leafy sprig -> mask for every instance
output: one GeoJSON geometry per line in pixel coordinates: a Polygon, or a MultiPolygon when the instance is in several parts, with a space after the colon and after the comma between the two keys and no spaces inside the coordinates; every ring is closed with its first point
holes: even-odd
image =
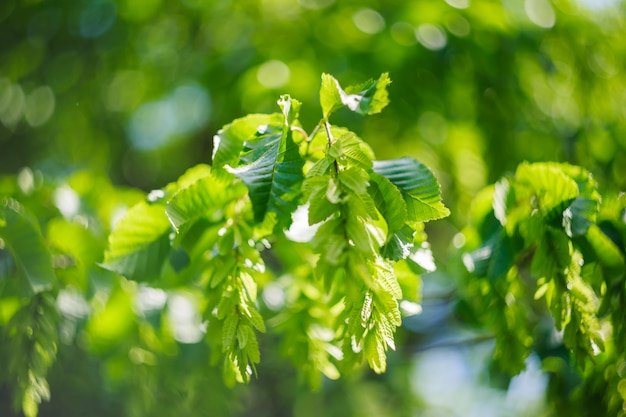
{"type": "MultiPolygon", "coordinates": [[[[389,75],[344,89],[333,76],[323,74],[320,96],[323,117],[309,135],[298,122],[301,103],[285,94],[278,101],[281,113],[247,115],[223,127],[214,138],[213,167],[201,165],[188,171],[178,181],[150,194],[147,200],[130,209],[111,235],[102,266],[134,280],[146,280],[157,286],[195,283],[206,295],[207,340],[216,361],[222,356],[226,382],[247,382],[261,359],[257,332],[266,332],[263,307],[256,294],[266,282],[291,279],[295,285],[318,289],[300,292],[285,309],[299,316],[299,326],[277,325],[277,331],[284,332],[288,340],[297,341],[308,357],[293,349],[286,350],[308,374],[309,383],[317,385],[321,373],[333,379],[365,359],[376,373],[385,371],[387,348],[395,348],[394,334],[401,321],[399,301],[403,296],[396,270],[410,271],[396,262],[411,262],[416,251],[425,249],[421,223],[449,215],[441,200],[439,184],[430,170],[412,158],[376,162],[372,149],[353,132],[330,124],[332,112],[344,107],[363,115],[379,113],[388,103],[389,75]],[[263,253],[271,253],[273,244],[284,241],[297,209],[308,209],[308,227],[318,228],[308,245],[310,253],[302,261],[310,267],[306,270],[283,270],[279,264],[266,271],[263,253]],[[329,319],[321,320],[303,306],[327,304],[329,319]]],[[[407,284],[406,277],[402,286],[417,292],[418,285],[407,284]]],[[[408,299],[417,300],[417,294],[407,294],[408,299]]]]}

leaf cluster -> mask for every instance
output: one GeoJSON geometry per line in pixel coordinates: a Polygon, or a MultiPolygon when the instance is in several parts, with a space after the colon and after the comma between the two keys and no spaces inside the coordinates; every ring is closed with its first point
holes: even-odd
{"type": "Polygon", "coordinates": [[[309,136],[298,122],[301,103],[285,94],[278,101],[280,113],[247,115],[223,127],[214,138],[213,166],[195,166],[174,183],[149,194],[146,200],[129,209],[111,235],[102,266],[127,278],[160,286],[192,285],[201,287],[205,300],[206,338],[216,362],[221,358],[226,382],[247,382],[261,359],[257,333],[266,331],[264,307],[257,296],[260,287],[291,279],[289,286],[298,289],[281,310],[290,312],[285,320],[298,325],[277,324],[276,328],[286,339],[302,347],[302,351],[286,349],[311,384],[318,385],[321,373],[333,379],[365,359],[377,373],[386,370],[386,349],[395,348],[394,329],[402,324],[398,301],[403,297],[401,285],[416,292],[405,297],[417,301],[416,286],[409,282],[418,279],[403,272],[399,281],[395,264],[410,262],[417,271],[420,267],[412,258],[418,249],[427,250],[422,229],[423,222],[447,216],[449,212],[442,203],[438,182],[428,167],[411,158],[377,162],[370,147],[350,130],[331,125],[328,117],[341,106],[363,115],[378,113],[389,103],[386,88],[390,81],[386,73],[377,80],[343,89],[331,75],[323,74],[320,95],[323,117],[309,136]],[[273,247],[289,240],[290,230],[301,226],[315,231],[311,240],[302,243],[305,253],[298,268],[284,270],[285,258],[299,253],[277,257],[273,247]],[[305,220],[293,221],[297,210],[307,212],[305,220]],[[312,315],[313,306],[325,306],[323,314],[312,315]],[[266,268],[267,257],[276,257],[276,264],[266,268]]]}
{"type": "Polygon", "coordinates": [[[520,165],[514,175],[506,177],[477,196],[470,213],[473,225],[465,230],[467,241],[463,262],[471,275],[466,288],[466,294],[476,314],[490,325],[497,337],[494,358],[502,368],[514,374],[524,368],[524,360],[532,350],[554,349],[554,339],[571,353],[573,362],[581,369],[594,369],[590,364],[616,361],[615,346],[622,352],[624,336],[623,314],[617,305],[625,290],[624,224],[620,216],[624,207],[603,202],[591,174],[580,167],[556,163],[525,163],[520,165]],[[550,346],[541,346],[546,337],[553,339],[550,346]],[[546,331],[553,336],[542,335],[546,331]]]}

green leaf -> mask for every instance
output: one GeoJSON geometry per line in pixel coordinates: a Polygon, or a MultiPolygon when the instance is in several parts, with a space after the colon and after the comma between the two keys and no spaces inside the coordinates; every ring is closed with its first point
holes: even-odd
{"type": "Polygon", "coordinates": [[[170,247],[169,235],[171,230],[171,224],[165,212],[165,206],[161,204],[149,204],[145,202],[141,202],[128,210],[126,214],[119,222],[109,237],[109,246],[105,253],[104,260],[100,266],[133,280],[142,281],[149,280],[159,276],[163,264],[167,257],[170,247]]]}
{"type": "Polygon", "coordinates": [[[298,186],[304,178],[302,171],[304,161],[300,155],[297,145],[293,142],[290,118],[296,117],[292,114],[299,106],[299,102],[291,99],[287,96],[283,96],[279,102],[284,112],[284,125],[280,128],[273,126],[267,126],[265,130],[260,130],[255,138],[247,141],[245,145],[249,150],[240,157],[247,164],[228,169],[243,181],[248,188],[256,222],[262,222],[268,212],[276,212],[278,224],[288,228],[292,220],[291,216],[297,207],[299,192],[298,186]]]}
{"type": "Polygon", "coordinates": [[[341,95],[342,90],[337,80],[329,74],[323,73],[322,76],[322,80],[320,92],[320,102],[322,109],[323,117],[327,120],[329,115],[335,110],[343,106],[341,95]]]}
{"type": "Polygon", "coordinates": [[[352,86],[347,88],[342,98],[343,103],[352,110],[360,114],[369,115],[379,113],[388,105],[389,101],[388,96],[387,87],[391,82],[388,73],[384,73],[376,80],[371,80],[357,86],[352,86]]]}
{"type": "Polygon", "coordinates": [[[413,158],[404,157],[398,159],[374,162],[374,171],[388,179],[392,183],[401,191],[406,204],[408,222],[423,222],[431,220],[438,219],[448,216],[450,212],[444,205],[441,199],[440,187],[433,173],[424,165],[413,158]]]}
{"type": "Polygon", "coordinates": [[[225,352],[233,348],[238,327],[239,327],[239,315],[234,311],[227,315],[223,323],[222,334],[222,341],[223,351],[225,352]]]}
{"type": "Polygon", "coordinates": [[[192,222],[201,217],[205,217],[211,220],[217,220],[223,216],[223,208],[230,202],[244,196],[246,191],[242,184],[237,181],[227,180],[220,176],[209,175],[199,179],[187,187],[180,190],[174,194],[167,204],[166,213],[173,226],[178,230],[188,222],[192,222]]]}
{"type": "Polygon", "coordinates": [[[348,132],[340,137],[339,141],[342,145],[343,151],[342,153],[348,163],[348,166],[352,165],[353,166],[359,167],[367,171],[371,170],[373,165],[374,154],[371,148],[364,141],[359,138],[352,132],[348,132]]]}
{"type": "Polygon", "coordinates": [[[244,143],[252,139],[258,131],[265,131],[267,126],[282,126],[283,119],[283,115],[278,112],[273,114],[251,114],[235,120],[229,124],[224,126],[213,138],[214,143],[213,156],[213,166],[222,168],[226,165],[236,166],[238,162],[240,154],[244,147],[244,143]]]}
{"type": "Polygon", "coordinates": [[[414,241],[415,231],[405,224],[404,227],[388,236],[387,242],[381,250],[381,253],[385,258],[396,261],[401,259],[405,259],[412,255],[414,246],[414,241]]]}
{"type": "Polygon", "coordinates": [[[389,236],[390,238],[396,232],[403,228],[407,218],[407,207],[402,195],[398,188],[385,177],[373,172],[370,176],[370,186],[368,191],[375,203],[377,208],[384,218],[387,223],[389,236]]]}
{"type": "Polygon", "coordinates": [[[384,73],[376,80],[370,80],[361,84],[347,87],[344,91],[337,80],[329,74],[322,74],[322,84],[320,92],[320,100],[324,119],[327,120],[330,114],[337,109],[344,106],[348,107],[350,110],[363,115],[368,115],[381,112],[389,103],[387,87],[391,82],[388,73],[384,73]]]}
{"type": "Polygon", "coordinates": [[[0,202],[0,237],[13,257],[13,261],[18,268],[18,272],[27,282],[30,289],[35,294],[52,289],[56,280],[53,268],[51,253],[48,249],[37,224],[27,216],[23,208],[16,200],[6,199],[0,202]]]}

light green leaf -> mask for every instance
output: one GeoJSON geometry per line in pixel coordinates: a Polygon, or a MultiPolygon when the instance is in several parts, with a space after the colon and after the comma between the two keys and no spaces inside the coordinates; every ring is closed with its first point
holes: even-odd
{"type": "Polygon", "coordinates": [[[104,260],[101,266],[107,269],[118,273],[130,279],[141,281],[153,279],[159,275],[163,264],[170,249],[169,235],[171,230],[171,225],[165,211],[165,206],[161,204],[149,204],[145,202],[141,202],[128,210],[126,214],[119,222],[109,237],[109,246],[105,253],[104,260]]]}
{"type": "Polygon", "coordinates": [[[384,73],[376,80],[371,80],[360,85],[348,87],[342,97],[342,102],[352,110],[360,114],[369,115],[381,112],[389,103],[387,88],[391,82],[388,73],[384,73]]]}
{"type": "Polygon", "coordinates": [[[244,143],[254,138],[257,132],[266,130],[266,126],[282,126],[284,116],[278,112],[273,114],[251,114],[235,120],[229,124],[224,126],[213,138],[213,166],[222,168],[226,165],[235,165],[238,163],[240,154],[244,147],[244,143]]]}
{"type": "Polygon", "coordinates": [[[322,221],[327,219],[330,216],[337,211],[337,205],[330,202],[326,196],[327,186],[325,187],[321,187],[311,194],[309,201],[310,202],[308,210],[308,221],[311,226],[322,221]]]}
{"type": "Polygon", "coordinates": [[[350,167],[350,168],[343,170],[338,173],[338,178],[341,183],[350,190],[354,193],[359,194],[364,194],[367,190],[369,184],[368,180],[369,176],[366,171],[360,168],[356,167],[350,167]]]}
{"type": "Polygon", "coordinates": [[[342,144],[343,151],[343,155],[348,163],[348,166],[354,166],[359,167],[367,171],[371,170],[373,165],[374,154],[371,148],[364,141],[359,138],[352,132],[348,132],[339,139],[342,144]]]}
{"type": "Polygon", "coordinates": [[[6,199],[4,201],[0,200],[0,239],[3,240],[11,255],[21,277],[25,278],[32,292],[36,294],[53,288],[56,279],[52,264],[52,258],[37,224],[26,215],[23,208],[16,200],[6,199]]]}
{"type": "Polygon", "coordinates": [[[248,315],[250,323],[255,327],[253,328],[255,328],[262,333],[266,333],[266,329],[264,321],[261,315],[258,311],[253,305],[249,305],[248,307],[249,317],[248,315]]]}
{"type": "Polygon", "coordinates": [[[178,230],[185,224],[196,220],[201,217],[205,217],[211,220],[216,220],[223,214],[222,210],[226,204],[245,195],[246,189],[239,181],[227,181],[221,176],[208,175],[195,181],[194,183],[176,192],[167,204],[166,211],[168,217],[173,226],[178,230]]]}
{"type": "Polygon", "coordinates": [[[370,186],[368,191],[375,203],[378,210],[382,215],[387,223],[389,236],[398,231],[404,226],[407,218],[407,209],[406,204],[400,191],[393,183],[383,176],[374,172],[370,174],[370,186]]]}
{"type": "Polygon", "coordinates": [[[324,119],[327,120],[329,115],[335,110],[343,106],[340,92],[341,88],[337,80],[329,74],[323,73],[322,76],[322,80],[320,92],[320,102],[322,109],[324,119]]]}
{"type": "Polygon", "coordinates": [[[373,114],[381,112],[389,103],[387,87],[391,82],[388,73],[384,73],[376,80],[370,80],[361,84],[347,87],[344,91],[337,80],[333,77],[327,74],[322,74],[322,84],[320,92],[320,100],[322,107],[324,119],[328,121],[328,116],[335,110],[343,106],[347,107],[351,110],[360,114],[365,115],[373,114]]]}
{"type": "Polygon", "coordinates": [[[412,158],[404,157],[398,159],[374,162],[374,172],[383,176],[393,183],[401,192],[405,200],[407,211],[407,222],[423,222],[431,220],[438,219],[448,216],[450,212],[444,205],[441,199],[440,187],[433,173],[424,165],[412,158]]]}
{"type": "Polygon", "coordinates": [[[233,347],[239,325],[239,318],[237,313],[233,311],[227,315],[223,323],[222,334],[222,348],[224,352],[228,351],[233,347]]]}

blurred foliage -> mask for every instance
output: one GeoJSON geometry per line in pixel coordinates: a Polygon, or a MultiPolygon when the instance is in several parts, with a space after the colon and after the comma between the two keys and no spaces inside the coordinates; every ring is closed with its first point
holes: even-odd
{"type": "MultiPolygon", "coordinates": [[[[24,398],[47,397],[47,388],[34,373],[29,392],[11,369],[14,360],[35,362],[40,375],[46,373],[52,401],[40,404],[39,415],[310,415],[412,415],[431,406],[414,379],[415,351],[464,339],[466,322],[483,329],[490,326],[453,287],[466,281],[459,248],[482,244],[467,227],[471,215],[470,204],[485,186],[514,171],[521,162],[556,161],[579,165],[592,173],[604,198],[596,224],[615,244],[607,244],[607,260],[614,249],[623,257],[623,203],[616,195],[626,188],[626,85],[625,3],[615,0],[411,0],[230,0],[165,2],[161,0],[74,1],[2,0],[0,4],[0,188],[2,218],[13,216],[32,232],[18,237],[34,257],[17,265],[0,238],[0,415],[13,415],[14,387],[21,386],[20,402],[32,411],[24,398]],[[288,93],[307,104],[300,111],[300,122],[308,131],[319,121],[318,94],[321,72],[331,73],[348,85],[388,71],[393,82],[389,87],[390,103],[383,114],[363,119],[348,111],[338,110],[333,123],[350,127],[383,159],[412,156],[435,170],[452,217],[429,226],[429,235],[442,272],[425,277],[423,313],[398,330],[398,352],[389,357],[388,373],[377,377],[363,371],[340,381],[324,381],[318,394],[296,387],[291,369],[271,335],[260,345],[259,379],[248,386],[225,390],[219,371],[209,365],[210,349],[179,329],[197,328],[202,299],[194,288],[166,292],[124,280],[99,266],[109,233],[124,212],[143,198],[144,192],[177,179],[190,166],[211,161],[213,136],[221,126],[250,112],[272,113],[280,93],[288,93]],[[39,341],[14,337],[17,328],[58,328],[58,340],[39,341]],[[54,274],[27,275],[42,252],[36,248],[48,247],[54,274]],[[15,345],[28,346],[32,354],[15,357],[15,345]],[[10,280],[16,270],[35,280],[10,280]],[[53,306],[59,314],[36,315],[53,306]],[[26,314],[31,322],[14,319],[26,314]]],[[[545,343],[532,347],[542,355],[544,369],[550,376],[547,410],[578,415],[602,415],[594,406],[620,410],[613,389],[626,393],[623,339],[608,344],[603,354],[578,374],[562,345],[553,345],[547,330],[545,343]]],[[[617,334],[623,334],[624,282],[616,280],[610,288],[595,288],[603,297],[605,314],[617,334]]],[[[510,378],[494,372],[475,378],[493,385],[510,378]]],[[[487,333],[471,334],[470,341],[490,339],[487,333]]],[[[507,409],[502,415],[524,415],[520,409],[507,409]]]]}

